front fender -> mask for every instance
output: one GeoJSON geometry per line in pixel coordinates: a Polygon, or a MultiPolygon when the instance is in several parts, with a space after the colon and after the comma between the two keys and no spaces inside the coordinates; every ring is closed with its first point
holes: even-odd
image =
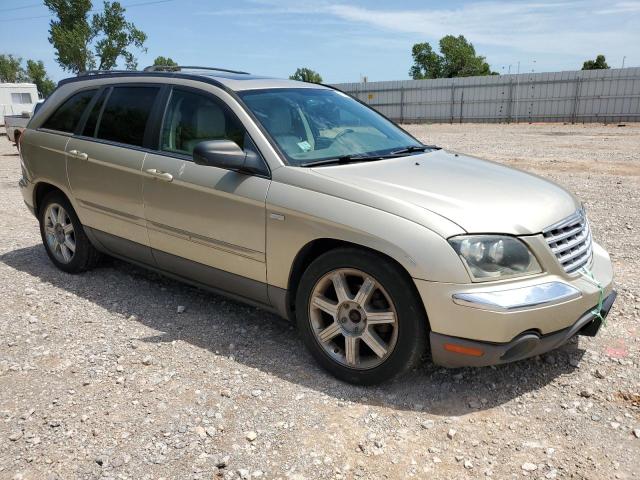
{"type": "MultiPolygon", "coordinates": [[[[402,217],[365,205],[319,192],[279,182],[274,180],[269,189],[267,201],[266,253],[267,257],[267,280],[270,285],[286,289],[294,259],[304,246],[317,239],[335,239],[363,246],[387,255],[402,265],[413,278],[431,281],[444,281],[454,283],[469,283],[469,277],[460,260],[444,237],[424,226],[402,217]]],[[[465,233],[460,229],[458,233],[465,233]]]]}

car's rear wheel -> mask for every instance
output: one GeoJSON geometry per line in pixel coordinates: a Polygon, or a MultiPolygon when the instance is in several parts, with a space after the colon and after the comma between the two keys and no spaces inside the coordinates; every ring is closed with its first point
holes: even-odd
{"type": "Polygon", "coordinates": [[[100,259],[100,254],[90,242],[80,221],[67,198],[58,191],[47,194],[39,208],[39,217],[41,236],[47,253],[52,262],[60,269],[69,273],[78,273],[94,267],[100,259]]]}
{"type": "Polygon", "coordinates": [[[298,327],[307,347],[323,367],[340,379],[357,384],[373,384],[390,379],[406,371],[419,360],[426,344],[427,324],[424,311],[410,279],[402,269],[389,259],[368,251],[351,248],[343,248],[327,252],[310,264],[303,276],[296,297],[296,311],[298,327]]]}

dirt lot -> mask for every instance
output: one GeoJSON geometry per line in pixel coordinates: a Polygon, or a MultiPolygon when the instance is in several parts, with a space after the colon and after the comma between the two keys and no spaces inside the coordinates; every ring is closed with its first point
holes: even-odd
{"type": "Polygon", "coordinates": [[[40,241],[36,222],[24,206],[17,185],[20,173],[19,158],[5,137],[0,137],[0,332],[0,479],[117,479],[308,478],[575,478],[636,478],[640,476],[640,142],[640,126],[428,125],[407,127],[424,141],[530,170],[562,183],[586,202],[596,240],[612,253],[620,297],[602,333],[594,339],[582,338],[546,356],[496,368],[445,370],[426,363],[400,381],[374,388],[357,388],[338,382],[318,369],[303,348],[293,327],[271,315],[113,260],[92,272],[73,277],[56,270],[48,260],[40,241]]]}

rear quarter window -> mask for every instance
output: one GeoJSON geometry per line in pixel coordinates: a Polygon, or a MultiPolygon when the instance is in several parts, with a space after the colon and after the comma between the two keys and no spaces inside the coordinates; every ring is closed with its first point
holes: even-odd
{"type": "Polygon", "coordinates": [[[42,128],[64,132],[73,133],[81,117],[97,90],[86,90],[78,93],[72,96],[68,99],[43,123],[42,128]]]}
{"type": "Polygon", "coordinates": [[[114,87],[106,103],[97,128],[96,138],[136,146],[142,146],[146,127],[150,114],[159,91],[159,87],[131,86],[133,87],[114,87]]]}

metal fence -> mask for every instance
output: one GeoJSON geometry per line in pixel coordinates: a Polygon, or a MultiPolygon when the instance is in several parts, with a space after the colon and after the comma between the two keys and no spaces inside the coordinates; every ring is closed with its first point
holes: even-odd
{"type": "Polygon", "coordinates": [[[496,122],[507,123],[530,122],[619,122],[640,121],[640,68],[537,73],[427,80],[413,80],[339,84],[335,86],[375,108],[388,117],[399,122],[496,122]]]}

